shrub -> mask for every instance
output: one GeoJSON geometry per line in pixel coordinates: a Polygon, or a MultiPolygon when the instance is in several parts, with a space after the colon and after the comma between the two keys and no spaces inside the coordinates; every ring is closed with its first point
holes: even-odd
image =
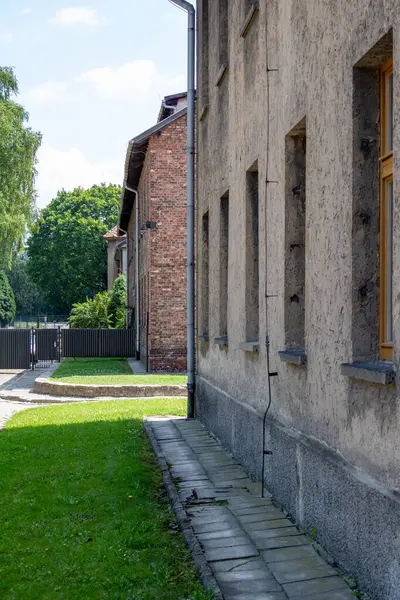
{"type": "Polygon", "coordinates": [[[127,285],[125,275],[121,275],[114,281],[113,290],[112,289],[108,310],[108,314],[110,321],[110,326],[113,328],[125,328],[126,324],[126,312],[127,290],[127,285]]]}
{"type": "Polygon", "coordinates": [[[110,328],[110,320],[108,314],[108,309],[110,301],[110,292],[100,292],[92,299],[87,299],[86,302],[72,304],[73,306],[69,319],[70,326],[73,328],[110,328]]]}
{"type": "Polygon", "coordinates": [[[4,271],[0,271],[0,326],[4,327],[12,322],[15,317],[16,311],[16,306],[15,301],[14,294],[7,277],[4,271]]]}

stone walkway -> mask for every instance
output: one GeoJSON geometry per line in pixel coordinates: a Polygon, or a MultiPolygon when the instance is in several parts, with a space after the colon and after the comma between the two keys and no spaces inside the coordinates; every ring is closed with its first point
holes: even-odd
{"type": "Polygon", "coordinates": [[[234,459],[210,436],[205,428],[196,420],[149,418],[145,423],[161,462],[168,465],[167,469],[175,484],[181,505],[184,511],[183,526],[190,526],[203,551],[202,558],[211,568],[217,597],[226,600],[354,600],[355,596],[336,570],[319,555],[308,538],[297,529],[281,509],[275,506],[270,495],[262,500],[260,484],[253,482],[234,459]]]}

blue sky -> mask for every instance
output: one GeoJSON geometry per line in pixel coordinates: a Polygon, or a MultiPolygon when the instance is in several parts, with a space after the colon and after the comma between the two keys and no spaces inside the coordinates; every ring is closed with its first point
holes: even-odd
{"type": "Polygon", "coordinates": [[[1,0],[0,15],[0,65],[15,67],[20,87],[20,101],[30,113],[30,125],[43,133],[43,141],[39,156],[37,187],[38,191],[38,206],[43,207],[62,187],[69,189],[79,185],[86,187],[104,181],[122,184],[124,158],[128,140],[155,123],[162,97],[186,89],[186,14],[165,0],[95,0],[90,4],[60,0],[33,0],[29,1],[1,0]]]}

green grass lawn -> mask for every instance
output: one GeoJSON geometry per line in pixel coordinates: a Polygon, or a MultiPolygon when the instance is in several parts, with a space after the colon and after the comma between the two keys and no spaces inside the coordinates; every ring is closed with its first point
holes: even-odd
{"type": "Polygon", "coordinates": [[[162,487],[159,469],[141,422],[143,415],[185,414],[185,400],[164,399],[140,401],[112,401],[29,409],[13,417],[0,434],[0,599],[5,600],[175,600],[207,600],[213,596],[201,590],[194,567],[181,535],[177,530],[174,516],[162,487]]]}
{"type": "Polygon", "coordinates": [[[186,385],[187,381],[186,375],[151,374],[137,375],[132,374],[131,369],[126,359],[118,358],[114,359],[90,358],[81,358],[77,359],[69,358],[65,358],[50,378],[64,383],[117,385],[120,384],[153,384],[176,385],[186,385]]]}

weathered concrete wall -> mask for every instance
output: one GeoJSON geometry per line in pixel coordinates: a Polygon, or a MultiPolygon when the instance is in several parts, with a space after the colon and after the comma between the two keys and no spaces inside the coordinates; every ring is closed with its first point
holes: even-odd
{"type": "MultiPolygon", "coordinates": [[[[340,365],[371,353],[377,342],[372,320],[377,318],[376,285],[376,209],[363,216],[363,196],[372,186],[360,187],[359,147],[354,125],[353,82],[361,58],[393,27],[395,78],[395,99],[400,96],[395,66],[399,64],[400,0],[360,0],[344,3],[321,0],[277,0],[261,2],[243,38],[241,34],[245,20],[243,1],[229,3],[229,65],[221,81],[220,68],[217,2],[208,1],[208,52],[204,52],[202,11],[205,1],[199,3],[198,223],[209,210],[209,306],[203,306],[199,292],[199,334],[204,317],[201,311],[208,310],[209,342],[200,341],[198,348],[199,391],[197,408],[199,416],[240,456],[250,469],[260,454],[261,423],[258,416],[267,406],[266,321],[270,340],[271,370],[279,373],[272,381],[271,423],[286,428],[280,438],[270,436],[274,460],[267,479],[277,498],[293,511],[302,525],[314,527],[335,558],[361,576],[377,599],[400,599],[399,532],[397,492],[400,486],[399,395],[397,386],[379,386],[341,376],[340,365]],[[299,367],[281,362],[277,353],[288,346],[287,314],[288,253],[285,229],[287,224],[285,147],[288,135],[306,119],[305,265],[304,290],[304,338],[308,366],[299,367]],[[239,347],[246,339],[246,173],[257,160],[259,179],[259,352],[246,352],[239,347]],[[228,347],[214,342],[219,335],[219,261],[220,199],[229,189],[228,347]],[[347,473],[335,466],[335,483],[343,494],[341,502],[333,501],[327,456],[321,455],[313,444],[305,452],[298,450],[298,442],[290,442],[289,429],[307,440],[314,440],[355,468],[347,473]],[[366,527],[362,527],[362,513],[369,523],[378,522],[388,544],[385,548],[374,546],[366,527]],[[341,527],[347,493],[354,520],[347,528],[341,527]],[[373,264],[363,271],[364,261],[371,259],[373,264]],[[340,538],[335,536],[335,524],[340,525],[340,538]],[[369,302],[366,310],[363,281],[369,302]],[[200,88],[208,80],[207,94],[200,88]],[[372,500],[370,483],[377,494],[372,500]],[[355,472],[363,474],[355,484],[355,472]],[[362,562],[361,552],[370,553],[362,562]]],[[[394,363],[398,364],[400,302],[400,204],[394,203],[394,363]]],[[[400,150],[399,103],[394,101],[394,141],[395,173],[400,150]]],[[[198,281],[202,280],[202,256],[198,253],[198,281]]],[[[371,122],[366,137],[378,135],[371,122]]],[[[297,332],[294,348],[303,344],[297,332]]],[[[394,176],[395,198],[400,184],[394,176]]],[[[258,465],[251,470],[260,475],[258,465]]]]}

